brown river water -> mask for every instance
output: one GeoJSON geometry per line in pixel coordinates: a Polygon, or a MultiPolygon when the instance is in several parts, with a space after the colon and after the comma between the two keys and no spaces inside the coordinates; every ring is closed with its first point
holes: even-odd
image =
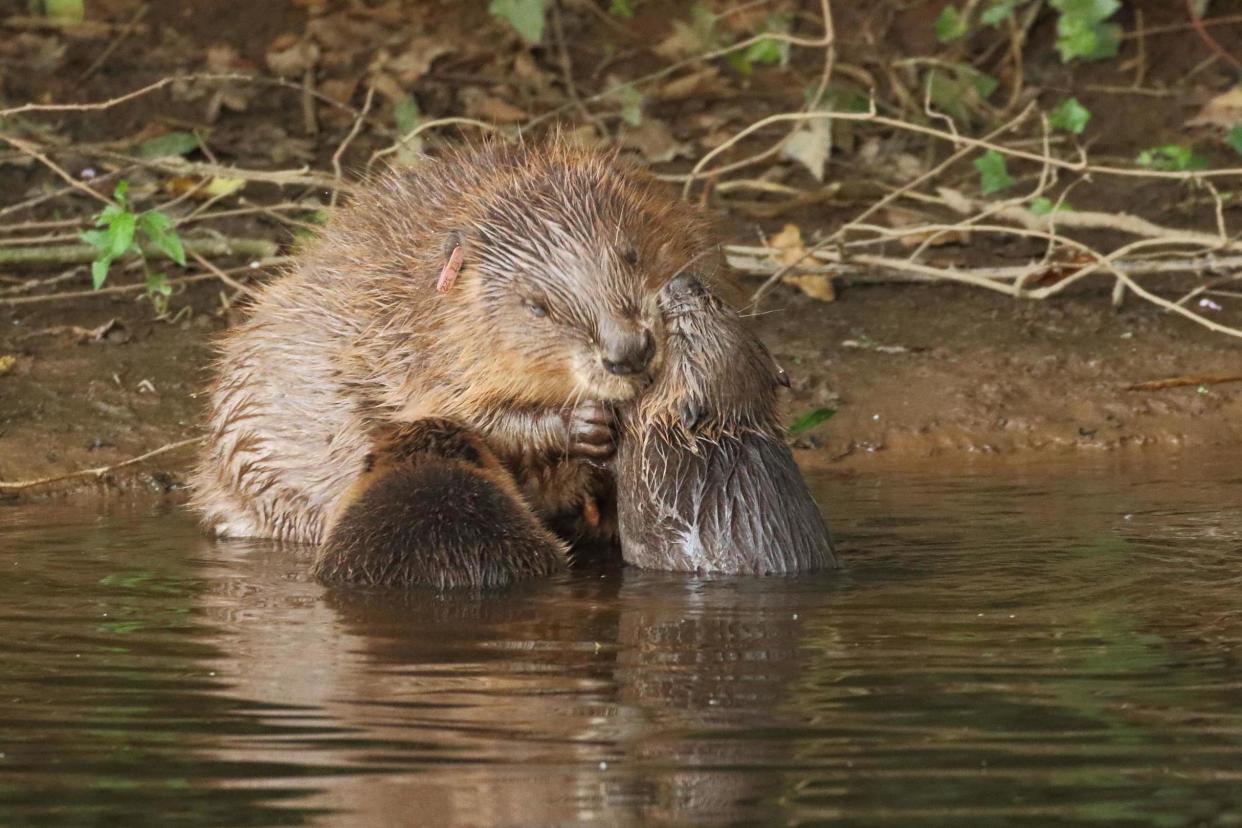
{"type": "Polygon", "coordinates": [[[833,517],[846,572],[795,579],[699,578],[627,571],[583,571],[504,592],[480,596],[330,592],[306,577],[307,552],[267,543],[211,543],[180,507],[122,502],[92,506],[46,503],[0,506],[0,825],[716,825],[1242,825],[1242,458],[1235,456],[1083,457],[1039,465],[812,476],[815,493],[833,517]]]}

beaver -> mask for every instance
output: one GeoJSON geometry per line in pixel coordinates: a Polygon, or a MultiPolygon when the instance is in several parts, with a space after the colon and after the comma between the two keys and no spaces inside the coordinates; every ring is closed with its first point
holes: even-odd
{"type": "Polygon", "coordinates": [[[193,504],[216,535],[266,537],[316,544],[369,450],[374,425],[443,416],[476,429],[513,475],[526,501],[547,523],[581,515],[574,532],[600,520],[596,500],[609,496],[607,476],[598,466],[615,451],[615,405],[634,398],[663,360],[658,291],[669,278],[714,248],[698,211],[671,198],[654,179],[615,158],[555,140],[537,144],[489,143],[452,150],[439,159],[384,173],[335,216],[285,273],[259,291],[248,318],[224,338],[210,395],[208,436],[193,477],[193,504]]]}
{"type": "Polygon", "coordinates": [[[833,545],[823,517],[807,488],[784,440],[776,412],[777,386],[789,382],[760,340],[743,325],[740,317],[692,275],[683,274],[668,282],[661,295],[668,341],[663,373],[627,413],[616,460],[620,536],[624,561],[643,568],[711,573],[796,573],[837,566],[833,545]]]}
{"type": "Polygon", "coordinates": [[[540,524],[519,493],[515,481],[477,432],[448,419],[428,418],[410,424],[381,426],[377,431],[372,452],[364,458],[362,473],[338,505],[312,571],[320,580],[377,586],[500,587],[524,578],[547,575],[562,569],[567,561],[567,546],[540,524]]]}

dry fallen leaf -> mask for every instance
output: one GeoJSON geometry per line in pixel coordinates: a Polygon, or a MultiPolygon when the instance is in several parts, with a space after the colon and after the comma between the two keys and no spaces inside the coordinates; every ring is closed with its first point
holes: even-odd
{"type": "Polygon", "coordinates": [[[797,287],[805,294],[814,299],[825,302],[835,302],[835,290],[829,275],[822,273],[813,274],[792,274],[784,276],[782,281],[797,287]]]}
{"type": "Polygon", "coordinates": [[[428,36],[416,36],[409,43],[405,50],[387,65],[388,67],[407,88],[411,86],[423,77],[430,69],[435,60],[454,51],[452,47],[440,39],[428,36]]]}
{"type": "Polygon", "coordinates": [[[708,67],[669,81],[661,85],[653,95],[660,100],[682,100],[694,97],[699,97],[716,92],[721,85],[720,80],[720,71],[715,67],[708,67]]]}
{"type": "Polygon", "coordinates": [[[1188,127],[1207,126],[1218,127],[1224,129],[1229,129],[1242,120],[1242,86],[1236,86],[1208,101],[1197,115],[1186,122],[1188,127]]]}
{"type": "Polygon", "coordinates": [[[625,127],[621,132],[620,143],[624,147],[638,150],[650,163],[661,163],[691,154],[689,146],[676,140],[665,122],[652,118],[645,118],[638,127],[625,127]]]}
{"type": "Polygon", "coordinates": [[[319,61],[319,47],[310,41],[294,39],[290,42],[291,35],[280,35],[270,46],[264,57],[268,66],[275,74],[285,78],[300,78],[319,61]]]}
{"type": "Polygon", "coordinates": [[[806,168],[816,180],[822,182],[824,178],[824,169],[832,147],[832,124],[828,117],[813,119],[796,131],[785,141],[781,148],[781,156],[796,161],[806,168]]]}
{"type": "Polygon", "coordinates": [[[463,90],[461,95],[466,112],[472,117],[495,123],[519,123],[528,119],[528,114],[523,110],[500,99],[487,94],[476,88],[468,88],[463,90]]]}
{"type": "Polygon", "coordinates": [[[10,372],[15,366],[17,361],[15,356],[11,355],[0,355],[0,377],[10,372]]]}
{"type": "Polygon", "coordinates": [[[777,257],[783,266],[789,266],[802,260],[806,253],[800,228],[794,224],[785,224],[781,231],[768,237],[766,241],[767,246],[777,252],[777,257]]]}
{"type": "MultiPolygon", "coordinates": [[[[782,267],[795,266],[800,262],[808,260],[807,251],[799,226],[792,224],[786,224],[779,233],[774,234],[766,239],[767,246],[773,250],[782,267]]],[[[808,296],[819,301],[830,302],[835,301],[835,292],[830,275],[825,273],[799,273],[795,271],[782,277],[782,282],[795,286],[808,296]]]]}

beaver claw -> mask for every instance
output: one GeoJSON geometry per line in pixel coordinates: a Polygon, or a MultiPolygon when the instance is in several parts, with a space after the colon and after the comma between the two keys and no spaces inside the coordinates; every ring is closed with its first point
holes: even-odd
{"type": "Polygon", "coordinates": [[[568,433],[568,452],[570,456],[596,461],[603,461],[611,457],[616,451],[615,414],[611,408],[598,402],[583,402],[573,409],[564,412],[563,416],[568,433]]]}

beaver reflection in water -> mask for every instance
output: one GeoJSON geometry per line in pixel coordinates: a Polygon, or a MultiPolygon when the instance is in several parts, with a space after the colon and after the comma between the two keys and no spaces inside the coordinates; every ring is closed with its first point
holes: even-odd
{"type": "Polygon", "coordinates": [[[742,324],[741,319],[692,276],[680,275],[665,286],[660,297],[667,335],[666,363],[660,376],[627,416],[617,456],[618,515],[624,561],[643,568],[714,573],[796,573],[837,566],[829,532],[783,438],[776,412],[776,387],[787,382],[764,345],[742,324]]]}
{"type": "Polygon", "coordinates": [[[343,499],[314,566],[314,575],[327,582],[374,586],[497,587],[527,578],[548,575],[566,566],[566,546],[539,523],[513,479],[478,433],[448,419],[430,418],[403,425],[385,426],[375,439],[372,452],[364,460],[363,473],[343,499]]]}

